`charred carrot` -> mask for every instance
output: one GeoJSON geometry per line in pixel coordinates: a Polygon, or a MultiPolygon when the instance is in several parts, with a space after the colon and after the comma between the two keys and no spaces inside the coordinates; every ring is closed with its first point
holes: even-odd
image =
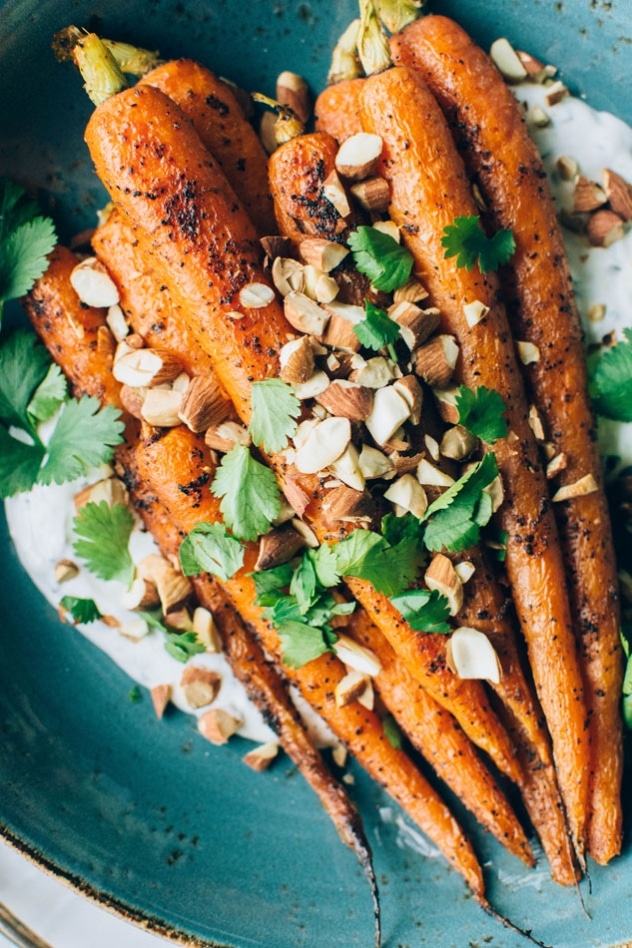
{"type": "Polygon", "coordinates": [[[502,275],[513,337],[536,345],[540,359],[524,367],[530,396],[558,453],[565,455],[566,465],[555,484],[566,488],[591,476],[594,490],[554,505],[568,569],[570,595],[584,679],[591,749],[588,850],[599,863],[606,863],[621,849],[622,817],[621,807],[622,741],[620,702],[622,668],[615,558],[595,433],[596,427],[588,396],[583,336],[559,224],[540,157],[519,104],[487,56],[456,23],[438,15],[418,21],[392,42],[396,58],[422,74],[445,112],[465,158],[467,170],[478,182],[495,226],[511,228],[517,248],[502,275]]]}
{"type": "Polygon", "coordinates": [[[432,95],[417,77],[401,66],[367,79],[362,94],[362,119],[365,129],[383,137],[382,172],[391,185],[391,217],[398,224],[435,305],[440,309],[443,329],[457,338],[461,352],[456,377],[469,386],[484,385],[499,392],[506,403],[511,438],[496,443],[495,450],[505,486],[505,501],[500,510],[501,524],[508,534],[506,563],[517,611],[528,646],[536,685],[552,737],[557,770],[575,844],[583,852],[586,825],[589,752],[585,730],[586,712],[555,521],[547,499],[547,487],[527,417],[527,406],[504,310],[499,302],[499,285],[493,274],[482,275],[477,267],[470,272],[445,257],[441,239],[445,227],[452,226],[456,217],[477,215],[467,177],[442,114],[432,95]],[[462,306],[476,299],[489,309],[485,318],[469,327],[462,306]]]}
{"type": "Polygon", "coordinates": [[[330,134],[340,143],[353,134],[362,131],[358,108],[359,104],[359,95],[363,82],[363,78],[354,78],[340,81],[324,89],[317,97],[314,109],[316,130],[330,134]]]}
{"type": "Polygon", "coordinates": [[[202,65],[186,58],[163,63],[145,75],[139,82],[156,87],[172,99],[192,121],[203,144],[218,162],[231,186],[239,196],[247,213],[261,236],[275,233],[273,208],[267,185],[267,156],[254,129],[247,119],[235,94],[228,84],[202,65]]]}

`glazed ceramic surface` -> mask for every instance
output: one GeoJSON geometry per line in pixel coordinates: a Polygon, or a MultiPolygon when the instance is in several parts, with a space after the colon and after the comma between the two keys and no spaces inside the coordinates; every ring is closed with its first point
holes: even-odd
{"type": "MultiPolygon", "coordinates": [[[[0,597],[0,828],[11,842],[92,897],[176,939],[229,948],[346,948],[373,944],[370,897],[353,855],[343,847],[317,800],[286,759],[264,774],[255,774],[240,762],[247,745],[237,739],[217,750],[197,735],[193,718],[174,712],[158,723],[147,694],[139,704],[128,700],[132,682],[70,627],[60,624],[54,611],[39,596],[17,561],[2,521],[0,597]]],[[[62,239],[94,223],[94,213],[105,198],[94,178],[81,134],[91,108],[73,68],[57,64],[50,49],[52,32],[70,23],[93,27],[104,35],[160,50],[164,57],[191,55],[250,89],[273,92],[275,75],[284,67],[304,74],[315,89],[323,85],[333,43],[356,11],[352,2],[268,0],[142,0],[36,0],[0,2],[0,171],[38,189],[44,207],[55,217],[62,239]]],[[[595,104],[632,122],[632,3],[628,0],[529,0],[437,0],[432,9],[457,17],[485,46],[499,34],[562,68],[564,81],[595,104]]],[[[361,809],[373,850],[382,898],[385,946],[520,946],[523,940],[483,914],[470,898],[459,878],[401,819],[401,814],[367,777],[352,766],[356,784],[350,789],[361,809]]],[[[554,948],[613,945],[632,941],[632,848],[606,870],[591,867],[592,890],[583,889],[589,921],[575,893],[552,885],[544,861],[530,873],[475,828],[474,842],[485,866],[490,901],[501,912],[554,948]]]]}

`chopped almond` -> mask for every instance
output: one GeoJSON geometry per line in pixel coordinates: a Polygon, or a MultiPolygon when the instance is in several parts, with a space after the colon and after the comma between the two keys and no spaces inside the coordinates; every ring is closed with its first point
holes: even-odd
{"type": "Polygon", "coordinates": [[[279,751],[279,745],[275,742],[269,742],[255,748],[242,757],[243,762],[256,771],[259,772],[266,770],[277,756],[279,751]]]}
{"type": "Polygon", "coordinates": [[[198,730],[207,740],[216,745],[222,745],[228,742],[229,738],[238,730],[241,725],[241,721],[222,708],[213,708],[202,714],[198,719],[198,730]]]}
{"type": "Polygon", "coordinates": [[[603,174],[604,190],[611,209],[617,214],[626,222],[632,220],[632,186],[620,175],[610,169],[604,169],[603,174]]]}
{"type": "Polygon", "coordinates": [[[463,606],[463,584],[459,575],[450,559],[443,554],[439,553],[434,555],[425,573],[424,579],[428,589],[435,590],[447,598],[452,616],[456,615],[463,606]]]}
{"type": "Polygon", "coordinates": [[[598,490],[598,485],[593,475],[589,473],[571,484],[562,486],[552,497],[552,502],[556,503],[569,500],[592,493],[598,490]]]}
{"type": "Polygon", "coordinates": [[[305,263],[313,266],[326,273],[336,268],[350,252],[344,245],[318,237],[307,237],[299,243],[299,253],[305,263]]]}
{"type": "Polygon", "coordinates": [[[258,557],[254,566],[254,570],[265,570],[279,566],[290,561],[293,557],[304,544],[304,540],[296,531],[291,524],[285,524],[272,530],[260,537],[258,557]]]}
{"type": "Polygon", "coordinates": [[[365,132],[359,132],[346,139],[340,147],[335,159],[335,164],[338,171],[344,177],[355,180],[359,180],[369,177],[374,173],[382,151],[383,143],[380,136],[365,132]]]}
{"type": "Polygon", "coordinates": [[[357,183],[351,187],[351,192],[365,210],[376,212],[383,212],[387,210],[390,202],[390,187],[387,181],[381,177],[373,177],[357,183]]]}
{"type": "Polygon", "coordinates": [[[200,708],[212,703],[216,698],[219,692],[222,680],[221,676],[212,670],[195,665],[189,665],[184,670],[181,677],[180,684],[187,704],[194,709],[200,708]]]}
{"type": "Polygon", "coordinates": [[[193,433],[200,433],[227,420],[231,409],[230,403],[213,377],[204,377],[200,376],[192,378],[182,397],[178,411],[179,418],[193,433]]]}
{"type": "Polygon", "coordinates": [[[600,209],[591,214],[586,225],[586,234],[591,245],[606,248],[616,241],[623,237],[624,231],[624,222],[620,216],[613,211],[608,209],[600,209]]]}
{"type": "Polygon", "coordinates": [[[453,336],[443,334],[435,337],[414,352],[413,357],[417,374],[431,387],[446,388],[451,381],[459,353],[459,348],[458,344],[453,336]]]}
{"type": "Polygon", "coordinates": [[[165,710],[172,696],[172,686],[169,684],[159,684],[151,688],[150,692],[156,716],[161,721],[165,710]]]}

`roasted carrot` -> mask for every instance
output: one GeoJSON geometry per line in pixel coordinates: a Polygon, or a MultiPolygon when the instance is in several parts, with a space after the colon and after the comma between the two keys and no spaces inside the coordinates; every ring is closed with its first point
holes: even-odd
{"type": "Polygon", "coordinates": [[[359,94],[364,80],[360,78],[354,78],[340,81],[325,88],[317,97],[314,109],[316,130],[328,133],[341,143],[354,134],[363,130],[359,118],[359,94]]]}
{"type": "Polygon", "coordinates": [[[380,697],[407,737],[461,801],[476,817],[481,824],[515,855],[528,865],[533,865],[533,857],[523,830],[504,794],[476,752],[473,746],[452,715],[441,707],[408,672],[383,634],[362,609],[358,609],[350,617],[345,631],[360,643],[368,647],[378,658],[382,667],[374,683],[380,697]]]}
{"type": "Polygon", "coordinates": [[[245,116],[236,95],[227,83],[199,63],[186,59],[179,59],[162,64],[145,75],[139,82],[156,87],[172,99],[192,121],[202,142],[217,161],[260,235],[275,234],[273,207],[267,184],[267,156],[256,132],[245,116]]]}
{"type": "Polygon", "coordinates": [[[585,729],[586,712],[555,521],[547,497],[547,487],[527,415],[527,406],[504,310],[499,301],[499,285],[493,274],[482,275],[477,267],[470,272],[445,257],[441,239],[445,227],[453,224],[456,217],[477,215],[467,177],[442,113],[430,92],[417,77],[401,66],[367,79],[361,97],[363,127],[383,137],[382,172],[391,185],[391,218],[399,225],[434,304],[440,309],[443,330],[456,336],[461,350],[456,378],[470,386],[484,385],[499,392],[506,402],[510,437],[496,443],[495,449],[505,488],[505,501],[500,510],[500,522],[508,534],[506,563],[518,615],[529,649],[531,667],[552,738],[557,771],[575,844],[580,854],[584,848],[587,808],[589,750],[585,729]],[[481,321],[470,328],[461,307],[477,299],[490,309],[481,321]]]}
{"type": "Polygon", "coordinates": [[[394,57],[424,77],[448,118],[470,175],[477,179],[495,227],[511,228],[517,246],[508,267],[501,272],[513,337],[536,345],[541,358],[524,368],[530,397],[543,419],[548,437],[567,460],[565,469],[556,480],[556,486],[571,485],[592,474],[596,490],[554,506],[569,576],[569,589],[585,687],[591,754],[589,802],[588,852],[603,864],[620,851],[622,831],[621,795],[622,757],[622,730],[620,710],[622,663],[619,635],[618,590],[615,559],[596,437],[596,427],[588,396],[583,336],[561,233],[542,163],[518,102],[487,56],[456,23],[438,15],[418,21],[393,40],[394,57]]]}

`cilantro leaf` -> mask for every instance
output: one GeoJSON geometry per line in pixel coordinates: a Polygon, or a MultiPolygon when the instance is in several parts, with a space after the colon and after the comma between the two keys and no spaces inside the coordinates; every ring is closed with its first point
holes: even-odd
{"type": "Polygon", "coordinates": [[[280,379],[273,378],[252,384],[251,404],[252,414],[249,429],[254,445],[263,446],[265,450],[274,453],[283,449],[287,444],[287,439],[293,435],[297,426],[297,418],[300,412],[300,403],[290,386],[280,379]]]}
{"type": "Polygon", "coordinates": [[[477,262],[482,274],[495,271],[503,264],[508,262],[515,250],[515,242],[512,232],[506,229],[501,229],[489,239],[484,232],[478,215],[456,217],[454,223],[445,227],[441,243],[445,250],[445,258],[457,257],[457,267],[471,271],[477,262]]]}
{"type": "Polygon", "coordinates": [[[450,611],[448,600],[436,590],[415,589],[391,598],[392,602],[406,620],[413,630],[429,633],[449,633],[451,628],[447,621],[450,611]]]}
{"type": "Polygon", "coordinates": [[[273,472],[268,468],[253,458],[247,448],[237,443],[223,458],[210,487],[215,496],[223,498],[220,507],[226,524],[237,538],[245,540],[254,540],[267,531],[281,509],[280,491],[273,472]]]}
{"type": "Polygon", "coordinates": [[[292,566],[288,563],[265,570],[256,571],[249,574],[253,580],[255,585],[257,596],[257,604],[262,605],[269,605],[271,601],[281,595],[282,591],[289,586],[293,573],[292,566]]]}
{"type": "Polygon", "coordinates": [[[223,524],[197,523],[181,543],[179,554],[181,567],[185,576],[190,576],[205,572],[210,573],[225,581],[235,574],[243,565],[244,549],[241,543],[227,532],[223,524]]]}
{"type": "Polygon", "coordinates": [[[327,634],[324,630],[300,621],[288,621],[279,625],[277,629],[282,648],[282,656],[284,663],[293,668],[298,668],[319,657],[326,652],[331,650],[331,646],[336,639],[335,635],[327,634]]]}
{"type": "Polygon", "coordinates": [[[84,623],[90,623],[100,619],[102,615],[93,599],[64,596],[60,601],[61,608],[71,615],[75,624],[84,623]]]}
{"type": "Polygon", "coordinates": [[[504,438],[507,434],[508,427],[504,414],[506,406],[502,396],[495,390],[480,386],[473,390],[461,385],[458,390],[456,397],[456,406],[458,413],[458,422],[475,436],[487,443],[493,443],[500,438],[504,438]]]}
{"type": "Polygon", "coordinates": [[[421,544],[423,533],[423,529],[418,518],[409,512],[399,518],[392,513],[388,513],[382,519],[380,527],[382,534],[388,543],[393,546],[404,540],[414,540],[416,543],[421,544]]]}
{"type": "Polygon", "coordinates": [[[338,573],[342,576],[348,575],[362,577],[361,572],[367,556],[375,548],[384,548],[386,541],[378,533],[361,528],[356,528],[344,539],[335,544],[332,549],[335,556],[338,573]]]}
{"type": "Polygon", "coordinates": [[[31,490],[37,480],[37,476],[46,450],[41,443],[28,444],[14,437],[0,424],[0,498],[5,499],[19,493],[31,490]]]}
{"type": "Polygon", "coordinates": [[[601,352],[597,358],[591,361],[589,389],[597,413],[607,418],[620,421],[632,422],[632,329],[626,327],[624,331],[625,341],[621,341],[611,348],[601,352]]]}
{"type": "Polygon", "coordinates": [[[27,408],[29,417],[37,421],[42,422],[49,420],[53,416],[67,396],[67,386],[65,378],[58,365],[52,362],[45,377],[35,391],[27,408]]]}
{"type": "Polygon", "coordinates": [[[57,241],[52,219],[41,216],[36,202],[29,198],[21,186],[7,179],[0,179],[0,313],[4,302],[24,295],[47,268],[47,256],[53,249],[57,241]]]}
{"type": "Polygon", "coordinates": [[[353,325],[353,330],[363,346],[366,348],[378,351],[385,347],[389,347],[389,352],[394,361],[397,361],[393,348],[393,344],[400,336],[400,327],[385,311],[373,305],[370,301],[366,300],[365,305],[366,318],[362,321],[353,325]]]}
{"type": "Polygon", "coordinates": [[[398,243],[394,238],[374,227],[368,226],[360,226],[350,236],[348,241],[357,269],[369,278],[374,288],[387,292],[391,292],[406,283],[410,276],[413,265],[413,257],[409,250],[398,243]]]}
{"type": "Polygon", "coordinates": [[[401,749],[403,746],[404,740],[402,732],[394,718],[391,714],[387,714],[383,719],[382,724],[384,733],[391,746],[396,749],[401,749]]]}
{"type": "Polygon", "coordinates": [[[72,544],[76,555],[85,561],[87,568],[100,579],[121,581],[129,588],[134,576],[134,565],[128,547],[134,521],[132,513],[127,507],[121,504],[116,504],[110,507],[105,500],[99,503],[89,502],[80,509],[73,522],[73,527],[78,539],[72,544]]]}
{"type": "Polygon", "coordinates": [[[382,535],[363,529],[356,529],[348,537],[336,544],[333,548],[336,558],[338,570],[341,576],[352,576],[370,581],[378,592],[391,596],[406,589],[416,577],[424,558],[423,550],[419,547],[417,538],[405,538],[392,547],[382,535]]]}
{"type": "Polygon", "coordinates": [[[166,634],[165,649],[171,656],[183,664],[187,662],[191,655],[200,654],[206,651],[205,645],[198,641],[196,633],[192,631],[188,632],[170,632],[165,630],[166,634]]]}
{"type": "Polygon", "coordinates": [[[25,330],[17,330],[6,337],[0,346],[0,418],[8,424],[20,426],[35,438],[36,434],[28,416],[28,408],[35,391],[45,378],[52,360],[46,349],[32,332],[25,330]]]}
{"type": "Polygon", "coordinates": [[[490,499],[482,491],[499,475],[494,453],[488,453],[428,507],[423,518],[426,523],[424,542],[428,550],[437,550],[446,549],[454,551],[461,551],[477,543],[480,535],[480,527],[485,526],[491,516],[492,508],[490,499]]]}
{"type": "Polygon", "coordinates": [[[301,614],[305,614],[316,601],[318,593],[318,583],[315,566],[309,556],[305,555],[301,559],[299,564],[293,573],[290,585],[290,594],[296,598],[301,614]]]}
{"type": "Polygon", "coordinates": [[[47,456],[38,476],[38,481],[43,484],[61,483],[75,479],[94,467],[111,459],[114,446],[122,442],[123,423],[120,419],[120,412],[112,406],[101,407],[97,398],[85,395],[80,401],[70,400],[65,403],[47,447],[47,456]]]}

